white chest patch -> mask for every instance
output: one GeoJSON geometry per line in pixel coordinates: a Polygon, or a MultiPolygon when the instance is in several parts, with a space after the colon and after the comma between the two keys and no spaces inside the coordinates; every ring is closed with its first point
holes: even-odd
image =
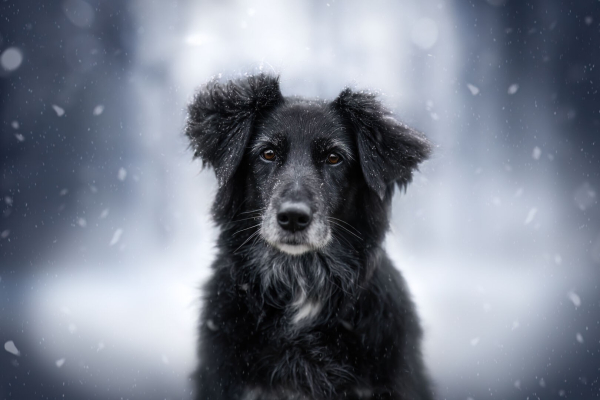
{"type": "Polygon", "coordinates": [[[298,324],[301,322],[306,322],[318,315],[322,308],[322,304],[317,301],[305,300],[299,304],[296,301],[293,305],[298,307],[297,311],[292,320],[293,324],[298,324]]]}

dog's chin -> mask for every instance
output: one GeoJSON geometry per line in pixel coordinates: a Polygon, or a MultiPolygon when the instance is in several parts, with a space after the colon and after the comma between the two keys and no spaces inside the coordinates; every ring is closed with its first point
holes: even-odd
{"type": "Polygon", "coordinates": [[[272,246],[284,253],[295,256],[298,256],[306,253],[315,250],[315,248],[311,246],[304,244],[298,244],[276,243],[271,243],[272,246]]]}

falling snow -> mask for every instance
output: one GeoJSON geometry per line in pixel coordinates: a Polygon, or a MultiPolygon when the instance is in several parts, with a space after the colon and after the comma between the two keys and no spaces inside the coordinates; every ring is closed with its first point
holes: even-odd
{"type": "Polygon", "coordinates": [[[102,104],[98,105],[94,108],[93,113],[94,116],[98,116],[102,114],[104,110],[104,105],[100,105],[102,104]]]}
{"type": "Polygon", "coordinates": [[[480,91],[478,87],[474,85],[469,83],[467,86],[473,96],[478,95],[480,91]]]}
{"type": "Polygon", "coordinates": [[[527,225],[531,223],[534,219],[536,215],[538,210],[534,207],[535,208],[531,208],[528,213],[524,222],[525,225],[527,225]]]}
{"type": "Polygon", "coordinates": [[[120,181],[124,181],[125,180],[127,176],[127,172],[125,168],[121,167],[118,172],[117,177],[120,181]]]}
{"type": "Polygon", "coordinates": [[[57,105],[52,105],[52,107],[56,113],[56,114],[58,117],[62,117],[65,113],[65,110],[59,106],[57,105]]]}
{"type": "Polygon", "coordinates": [[[219,329],[217,325],[216,325],[212,319],[208,319],[210,320],[207,320],[207,326],[210,330],[215,331],[217,331],[219,329]]]}
{"type": "Polygon", "coordinates": [[[8,340],[10,341],[5,342],[4,347],[5,350],[10,353],[19,357],[20,353],[19,351],[12,340],[8,340]]]}
{"type": "Polygon", "coordinates": [[[120,239],[123,232],[123,230],[119,228],[115,231],[109,244],[109,246],[112,246],[118,243],[120,239]]]}
{"type": "Polygon", "coordinates": [[[571,291],[567,293],[567,296],[575,306],[576,307],[582,306],[581,305],[581,300],[578,294],[572,291],[571,291]]]}

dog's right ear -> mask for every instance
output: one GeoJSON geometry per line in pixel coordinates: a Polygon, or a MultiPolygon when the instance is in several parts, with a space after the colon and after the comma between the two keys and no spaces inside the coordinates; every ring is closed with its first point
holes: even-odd
{"type": "Polygon", "coordinates": [[[188,119],[185,132],[189,138],[194,151],[194,156],[200,158],[205,166],[210,166],[214,168],[220,186],[226,184],[231,178],[241,162],[252,130],[256,120],[264,113],[282,103],[283,99],[279,86],[279,78],[264,74],[260,74],[226,82],[225,84],[213,80],[201,88],[188,108],[188,119]]]}

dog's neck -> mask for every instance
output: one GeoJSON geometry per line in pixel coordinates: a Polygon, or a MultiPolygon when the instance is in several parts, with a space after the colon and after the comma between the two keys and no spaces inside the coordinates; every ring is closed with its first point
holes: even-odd
{"type": "Polygon", "coordinates": [[[237,254],[238,259],[231,262],[232,276],[237,286],[247,294],[255,305],[256,312],[261,313],[265,306],[278,310],[282,317],[286,318],[292,328],[301,328],[325,319],[329,315],[342,315],[342,310],[354,304],[361,289],[367,285],[378,253],[382,249],[378,246],[371,246],[367,249],[363,248],[359,251],[353,251],[335,246],[294,256],[284,253],[261,240],[242,254],[237,254]]]}

